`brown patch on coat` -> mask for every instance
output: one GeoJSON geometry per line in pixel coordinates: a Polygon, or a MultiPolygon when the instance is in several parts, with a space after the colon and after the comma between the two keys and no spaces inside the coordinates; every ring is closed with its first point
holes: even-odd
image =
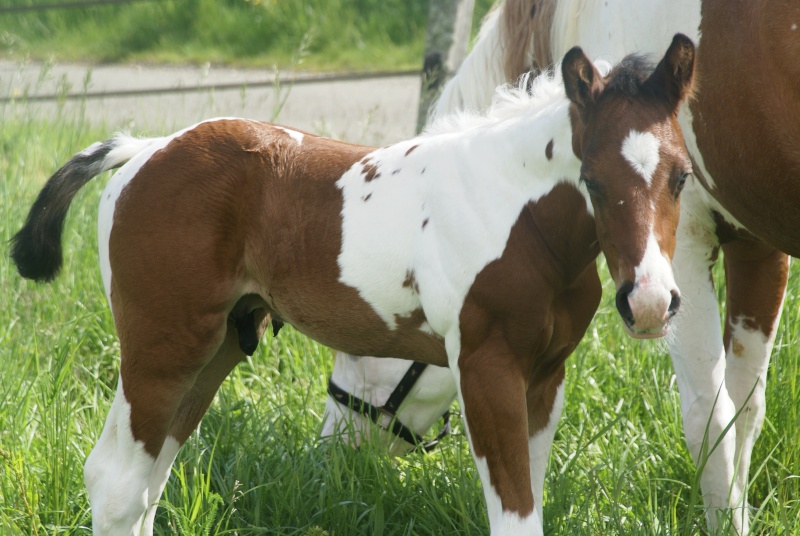
{"type": "Polygon", "coordinates": [[[742,357],[745,349],[743,343],[739,339],[734,337],[730,346],[733,354],[738,357],[742,357]]]}
{"type": "Polygon", "coordinates": [[[364,166],[361,173],[365,175],[365,182],[369,182],[380,177],[380,173],[378,171],[378,166],[375,164],[370,163],[370,164],[364,166]]]}
{"type": "Polygon", "coordinates": [[[422,229],[426,229],[425,228],[429,222],[429,218],[425,218],[422,223],[422,229]]]}
{"type": "Polygon", "coordinates": [[[750,232],[731,224],[718,211],[712,211],[715,228],[715,233],[723,251],[727,293],[726,320],[724,338],[724,348],[731,348],[735,356],[743,355],[742,343],[733,338],[733,323],[738,322],[747,330],[760,332],[766,337],[770,337],[776,326],[776,322],[784,297],[784,291],[788,277],[788,259],[785,254],[762,242],[750,232]]]}
{"type": "Polygon", "coordinates": [[[784,298],[784,292],[788,278],[789,263],[787,255],[757,240],[747,239],[735,239],[722,245],[727,288],[726,301],[726,321],[724,339],[725,349],[732,347],[734,322],[750,331],[759,331],[766,337],[772,336],[784,298]]]}
{"type": "Polygon", "coordinates": [[[409,155],[420,146],[418,145],[419,144],[411,146],[405,153],[405,157],[409,155]]]}
{"type": "Polygon", "coordinates": [[[534,504],[529,484],[522,485],[518,475],[529,473],[528,438],[540,430],[549,420],[558,387],[563,380],[564,362],[584,334],[599,303],[601,288],[594,261],[598,253],[594,222],[587,212],[584,198],[571,186],[560,184],[536,202],[525,207],[511,231],[504,253],[480,272],[469,291],[460,315],[462,346],[459,362],[465,415],[470,428],[474,454],[486,460],[490,468],[491,484],[502,499],[503,509],[524,516],[532,511],[534,504]],[[575,215],[574,225],[564,227],[562,216],[566,213],[575,215]],[[496,430],[505,430],[501,440],[496,430]]]}
{"type": "Polygon", "coordinates": [[[402,284],[402,288],[407,288],[418,294],[419,292],[419,287],[417,282],[415,278],[413,270],[408,270],[405,278],[402,284]]]}
{"type": "Polygon", "coordinates": [[[554,141],[552,138],[548,143],[545,150],[545,155],[548,161],[552,160],[553,156],[554,141]]]}

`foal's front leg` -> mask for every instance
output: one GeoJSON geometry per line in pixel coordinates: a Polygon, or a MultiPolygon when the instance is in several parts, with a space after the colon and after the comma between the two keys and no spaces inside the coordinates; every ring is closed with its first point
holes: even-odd
{"type": "Polygon", "coordinates": [[[529,453],[531,482],[536,510],[540,520],[543,520],[543,492],[546,473],[556,429],[564,408],[564,384],[565,372],[563,364],[550,376],[531,381],[526,392],[528,419],[528,431],[529,435],[528,446],[529,453]]]}
{"type": "Polygon", "coordinates": [[[457,362],[451,364],[458,388],[460,401],[465,416],[472,453],[483,485],[492,536],[543,535],[540,510],[535,507],[530,477],[530,464],[528,446],[528,424],[526,406],[526,384],[524,368],[501,336],[490,337],[476,350],[461,354],[457,362]]]}

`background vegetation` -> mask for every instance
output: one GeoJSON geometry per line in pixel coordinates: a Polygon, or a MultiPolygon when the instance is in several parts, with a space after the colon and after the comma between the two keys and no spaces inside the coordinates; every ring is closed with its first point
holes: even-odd
{"type": "MultiPolygon", "coordinates": [[[[350,69],[354,70],[420,68],[422,63],[428,4],[428,0],[153,0],[135,3],[85,8],[0,14],[0,51],[8,57],[111,62],[128,61],[206,62],[258,66],[289,66],[299,50],[303,50],[304,67],[314,69],[350,69]]],[[[474,23],[476,29],[493,0],[476,0],[474,23]]],[[[52,3],[52,0],[4,0],[3,5],[20,6],[52,3]]]]}

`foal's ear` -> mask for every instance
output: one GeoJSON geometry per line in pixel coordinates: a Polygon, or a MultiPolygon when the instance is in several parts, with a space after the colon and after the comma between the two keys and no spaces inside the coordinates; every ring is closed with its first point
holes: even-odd
{"type": "Polygon", "coordinates": [[[678,33],[673,38],[671,45],[651,76],[646,82],[654,92],[663,94],[674,111],[678,109],[681,102],[691,94],[693,82],[695,59],[695,47],[692,41],[685,35],[678,33]]]}
{"type": "Polygon", "coordinates": [[[605,85],[603,78],[584,53],[581,48],[576,46],[567,52],[562,63],[562,75],[567,97],[578,108],[583,116],[595,102],[597,97],[602,91],[605,85]]]}

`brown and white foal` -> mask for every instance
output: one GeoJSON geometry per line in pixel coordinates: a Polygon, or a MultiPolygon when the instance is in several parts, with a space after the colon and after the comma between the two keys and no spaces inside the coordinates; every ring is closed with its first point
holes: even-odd
{"type": "Polygon", "coordinates": [[[640,335],[661,335],[678,306],[678,293],[670,269],[681,189],[691,166],[675,115],[693,80],[694,46],[678,35],[653,73],[639,58],[628,58],[604,77],[577,47],[565,55],[561,78],[539,77],[528,94],[524,87],[502,89],[487,115],[452,117],[418,138],[379,149],[351,145],[264,123],[238,119],[210,120],[164,138],[138,140],[119,136],[80,152],[47,182],[13,244],[13,257],[23,277],[53,279],[61,264],[60,236],[67,207],[77,190],[98,173],[126,163],[109,181],[100,205],[101,270],[121,344],[120,383],[104,429],[84,468],[96,534],[151,534],[156,507],[177,451],[196,427],[225,377],[255,346],[270,322],[287,322],[324,344],[355,354],[414,358],[449,367],[455,377],[477,467],[484,487],[493,535],[542,534],[541,509],[544,469],[563,400],[564,361],[581,338],[596,309],[601,291],[594,259],[602,248],[619,291],[629,329],[640,335]]]}

